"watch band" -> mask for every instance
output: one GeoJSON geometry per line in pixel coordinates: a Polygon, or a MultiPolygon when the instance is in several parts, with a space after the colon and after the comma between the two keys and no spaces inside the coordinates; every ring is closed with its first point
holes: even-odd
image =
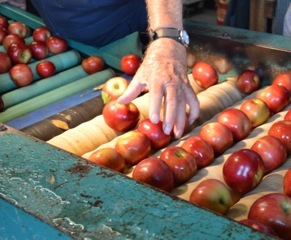
{"type": "Polygon", "coordinates": [[[159,38],[170,38],[174,40],[187,47],[189,43],[189,37],[186,31],[184,30],[179,29],[175,28],[159,28],[155,30],[150,29],[150,37],[152,41],[153,41],[159,38]]]}

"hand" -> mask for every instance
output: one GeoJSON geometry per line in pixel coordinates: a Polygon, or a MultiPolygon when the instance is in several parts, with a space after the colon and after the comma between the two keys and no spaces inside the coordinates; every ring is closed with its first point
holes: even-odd
{"type": "Polygon", "coordinates": [[[26,10],[26,0],[0,0],[0,3],[2,3],[6,2],[10,4],[23,10],[26,10]]]}
{"type": "Polygon", "coordinates": [[[187,75],[187,59],[186,50],[184,46],[172,39],[166,38],[161,38],[154,41],[149,45],[142,63],[126,91],[118,100],[121,103],[127,103],[131,101],[135,98],[142,92],[147,89],[149,90],[149,118],[153,123],[157,123],[160,119],[160,114],[162,107],[164,107],[163,118],[163,129],[166,134],[170,134],[173,129],[177,138],[181,137],[183,133],[186,121],[186,105],[189,104],[189,123],[192,124],[199,115],[199,103],[195,93],[189,83],[187,75]]]}

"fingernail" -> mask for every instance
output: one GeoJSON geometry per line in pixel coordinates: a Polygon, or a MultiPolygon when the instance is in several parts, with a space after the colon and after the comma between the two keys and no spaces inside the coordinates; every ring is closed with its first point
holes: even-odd
{"type": "Polygon", "coordinates": [[[188,119],[190,120],[188,121],[191,126],[192,122],[193,124],[195,120],[193,117],[192,119],[188,119]]]}
{"type": "Polygon", "coordinates": [[[178,130],[175,132],[175,137],[178,138],[180,138],[182,136],[183,132],[184,131],[178,130]]]}
{"type": "Polygon", "coordinates": [[[159,116],[156,114],[152,114],[151,117],[151,121],[154,123],[158,123],[159,119],[159,116]]]}
{"type": "Polygon", "coordinates": [[[164,130],[165,134],[169,135],[171,133],[172,129],[170,125],[168,123],[166,126],[165,124],[164,130]]]}

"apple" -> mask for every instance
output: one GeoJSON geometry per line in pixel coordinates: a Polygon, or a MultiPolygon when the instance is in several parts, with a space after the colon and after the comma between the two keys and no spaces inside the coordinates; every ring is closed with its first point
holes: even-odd
{"type": "Polygon", "coordinates": [[[218,81],[218,76],[217,72],[214,68],[214,67],[207,63],[202,61],[200,61],[195,64],[192,70],[192,74],[193,78],[199,86],[205,89],[217,83],[218,81]]]}
{"type": "Polygon", "coordinates": [[[125,91],[127,88],[129,84],[129,81],[123,77],[117,76],[118,77],[109,78],[111,79],[107,80],[102,88],[101,94],[104,104],[111,100],[115,100],[119,98],[125,91]]]}
{"type": "Polygon", "coordinates": [[[32,57],[37,60],[41,60],[47,58],[49,54],[49,50],[45,42],[41,41],[33,41],[29,44],[29,48],[32,54],[32,57]]]}
{"type": "Polygon", "coordinates": [[[45,42],[47,38],[48,38],[52,35],[50,31],[47,27],[39,27],[35,29],[34,28],[32,35],[32,36],[35,42],[36,41],[41,41],[45,42]]]}
{"type": "Polygon", "coordinates": [[[155,157],[149,157],[145,159],[144,159],[138,163],[135,167],[133,171],[132,178],[147,184],[164,191],[169,192],[173,189],[174,185],[174,179],[173,174],[171,170],[165,162],[155,157]]]}
{"type": "Polygon", "coordinates": [[[31,69],[27,64],[20,63],[11,67],[9,71],[9,74],[11,78],[16,86],[21,87],[28,85],[33,81],[34,77],[33,73],[31,69]]]}
{"type": "Polygon", "coordinates": [[[136,165],[137,163],[146,158],[150,155],[151,151],[151,145],[150,141],[146,135],[140,132],[133,130],[135,131],[131,131],[127,132],[119,137],[116,143],[115,148],[118,153],[125,159],[127,165],[130,166],[136,165]]]}
{"type": "Polygon", "coordinates": [[[252,129],[251,121],[250,120],[246,114],[242,111],[238,109],[234,108],[229,108],[224,110],[220,113],[218,115],[217,121],[223,124],[228,127],[231,131],[233,135],[233,139],[236,143],[237,142],[244,139],[245,138],[251,133],[252,129]]]}
{"type": "Polygon", "coordinates": [[[63,38],[56,36],[49,36],[45,41],[46,45],[48,46],[49,50],[52,54],[58,54],[64,52],[68,49],[68,45],[67,41],[63,38]]]}
{"type": "Polygon", "coordinates": [[[10,57],[4,52],[0,52],[0,73],[3,73],[8,72],[12,65],[12,63],[10,57]]]}
{"type": "Polygon", "coordinates": [[[138,56],[134,54],[127,54],[121,58],[120,64],[121,66],[121,70],[126,74],[130,76],[133,76],[135,74],[141,63],[141,58],[138,56]]]}
{"type": "Polygon", "coordinates": [[[28,64],[32,57],[32,53],[28,46],[22,43],[14,43],[10,45],[7,50],[7,53],[11,60],[13,64],[21,63],[28,64]]]}
{"type": "Polygon", "coordinates": [[[2,45],[4,39],[8,34],[7,30],[3,28],[0,27],[0,45],[2,45]]]}
{"type": "Polygon", "coordinates": [[[87,74],[92,74],[100,71],[103,70],[105,64],[103,59],[101,57],[97,56],[90,56],[82,60],[82,64],[81,62],[82,67],[87,74]]]}
{"type": "Polygon", "coordinates": [[[206,141],[199,136],[192,136],[185,140],[185,142],[180,146],[184,149],[193,155],[196,160],[198,168],[202,168],[207,166],[213,162],[214,158],[214,151],[211,145],[206,141]]]}
{"type": "Polygon", "coordinates": [[[116,131],[123,132],[127,131],[131,129],[136,126],[139,120],[140,114],[139,110],[133,102],[131,102],[127,104],[119,104],[116,100],[112,100],[105,104],[102,113],[105,121],[107,125],[116,131]]]}
{"type": "Polygon", "coordinates": [[[24,23],[19,21],[15,21],[15,22],[10,23],[8,27],[7,28],[8,33],[11,34],[15,34],[22,38],[24,38],[28,35],[29,31],[29,28],[24,23]]]}
{"type": "Polygon", "coordinates": [[[8,20],[5,16],[1,15],[0,16],[0,26],[1,28],[5,28],[6,29],[7,28],[9,24],[8,20]]]}
{"type": "Polygon", "coordinates": [[[51,76],[55,74],[56,68],[53,62],[52,62],[48,60],[43,60],[45,61],[42,61],[36,65],[36,71],[39,76],[43,78],[46,78],[51,76]]]}
{"type": "Polygon", "coordinates": [[[243,101],[240,107],[240,110],[246,114],[250,120],[253,129],[254,128],[258,126],[259,126],[264,123],[269,119],[270,115],[270,110],[267,104],[262,100],[258,98],[250,98],[243,101]]]}
{"type": "Polygon", "coordinates": [[[231,131],[228,127],[221,123],[217,122],[210,122],[208,123],[207,123],[200,129],[199,136],[211,145],[214,151],[215,156],[221,155],[224,152],[233,145],[234,139],[233,141],[233,136],[231,131]]]}
{"type": "Polygon", "coordinates": [[[275,236],[276,238],[277,236],[277,235],[273,229],[266,225],[261,222],[252,219],[244,218],[246,219],[242,219],[238,222],[240,223],[258,231],[260,231],[266,234],[275,236]]]}
{"type": "Polygon", "coordinates": [[[280,85],[286,87],[291,94],[291,72],[285,72],[287,73],[282,73],[276,76],[273,81],[272,84],[280,85]]]}
{"type": "Polygon", "coordinates": [[[284,117],[284,120],[291,120],[291,109],[289,110],[288,110],[284,117]]]}
{"type": "Polygon", "coordinates": [[[114,170],[118,172],[123,172],[123,171],[125,167],[125,159],[115,150],[117,149],[106,147],[108,148],[104,148],[98,149],[91,154],[88,159],[90,161],[106,167],[110,169],[114,170]]]}
{"type": "Polygon", "coordinates": [[[275,231],[276,235],[280,238],[285,239],[291,239],[291,198],[281,193],[277,193],[273,192],[273,193],[266,194],[258,198],[251,206],[249,210],[248,217],[249,219],[257,221],[262,223],[268,226],[275,231]]]}
{"type": "Polygon", "coordinates": [[[233,205],[233,201],[231,193],[231,190],[227,187],[225,183],[217,179],[210,178],[206,178],[208,179],[203,180],[191,191],[189,199],[190,202],[200,207],[202,207],[222,215],[226,214],[233,205]]]}
{"type": "Polygon", "coordinates": [[[284,109],[289,103],[290,101],[290,94],[288,90],[284,87],[279,85],[274,84],[271,85],[266,87],[259,92],[257,98],[261,99],[262,100],[267,104],[269,108],[271,113],[277,113],[284,109]]]}
{"type": "Polygon", "coordinates": [[[244,194],[254,189],[261,181],[264,175],[264,164],[263,160],[259,154],[253,150],[247,149],[242,148],[234,152],[228,157],[223,165],[223,176],[224,180],[229,187],[234,190],[243,194],[244,194]]]}
{"type": "Polygon", "coordinates": [[[287,152],[286,148],[280,140],[273,136],[265,135],[265,136],[261,137],[255,141],[251,147],[251,149],[255,151],[262,157],[264,164],[265,168],[264,170],[264,174],[266,174],[276,169],[284,163],[287,159],[287,152]]]}
{"type": "Polygon", "coordinates": [[[3,40],[3,43],[2,43],[5,49],[6,51],[12,43],[20,43],[25,44],[25,43],[24,39],[20,38],[18,35],[14,34],[9,34],[5,36],[3,40]]]}
{"type": "Polygon", "coordinates": [[[161,149],[161,148],[165,147],[170,143],[171,139],[171,135],[168,135],[164,133],[163,128],[163,123],[164,122],[160,121],[156,124],[151,122],[150,119],[146,118],[139,122],[137,126],[137,130],[147,135],[151,142],[152,149],[157,150],[161,149]]]}
{"type": "Polygon", "coordinates": [[[249,94],[259,89],[260,85],[260,78],[258,74],[253,70],[243,70],[238,76],[236,81],[236,85],[237,87],[242,93],[249,94]]]}
{"type": "Polygon", "coordinates": [[[291,120],[279,120],[272,124],[273,125],[269,128],[268,135],[273,136],[279,139],[285,146],[287,150],[287,153],[290,154],[291,152],[291,120]]]}
{"type": "Polygon", "coordinates": [[[174,182],[176,186],[177,186],[187,181],[195,175],[197,171],[197,164],[195,159],[194,156],[181,147],[177,146],[171,146],[166,148],[165,148],[159,156],[161,160],[162,160],[169,166],[173,173],[174,177],[174,182]]]}
{"type": "Polygon", "coordinates": [[[289,197],[291,197],[291,168],[289,168],[284,175],[283,180],[283,186],[284,194],[288,196],[289,197]]]}

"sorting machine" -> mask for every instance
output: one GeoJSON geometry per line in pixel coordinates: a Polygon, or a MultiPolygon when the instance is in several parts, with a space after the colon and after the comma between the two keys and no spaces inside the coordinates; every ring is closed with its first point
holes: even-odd
{"type": "MultiPolygon", "coordinates": [[[[53,140],[101,116],[103,105],[98,87],[110,78],[119,73],[119,61],[126,48],[137,54],[142,54],[138,39],[138,34],[134,34],[111,45],[99,49],[69,40],[70,50],[60,55],[50,56],[57,64],[58,73],[52,77],[58,84],[53,84],[44,79],[35,79],[31,86],[17,89],[6,83],[7,75],[0,75],[0,89],[5,108],[0,114],[0,223],[0,239],[7,239],[271,239],[271,237],[240,224],[229,216],[221,216],[191,204],[177,190],[174,194],[166,193],[138,182],[127,176],[89,162],[85,159],[86,153],[94,150],[95,146],[80,152],[69,147],[75,144],[82,146],[91,136],[79,134],[80,139],[75,139],[76,133],[69,139],[76,142],[63,146],[62,137],[57,141],[53,140]],[[106,60],[106,69],[92,76],[86,75],[81,69],[80,62],[83,57],[98,54],[106,60]]],[[[291,69],[291,48],[290,39],[281,36],[225,27],[220,27],[185,20],[185,27],[189,33],[191,41],[189,48],[199,59],[212,62],[222,59],[232,66],[227,72],[219,75],[219,83],[223,84],[246,68],[252,66],[260,71],[263,81],[262,87],[269,84],[277,74],[291,69]]],[[[204,99],[212,98],[209,91],[201,94],[202,116],[190,131],[194,131],[201,125],[209,120],[226,107],[232,106],[242,100],[245,96],[236,92],[232,84],[233,93],[228,93],[229,99],[224,99],[222,105],[208,109],[209,105],[204,99]]],[[[42,20],[31,14],[5,4],[0,4],[0,13],[13,20],[22,21],[32,29],[43,25],[42,20]]],[[[144,98],[136,103],[143,102],[144,108],[148,107],[144,98]]],[[[91,137],[98,140],[99,135],[91,137]]]]}

